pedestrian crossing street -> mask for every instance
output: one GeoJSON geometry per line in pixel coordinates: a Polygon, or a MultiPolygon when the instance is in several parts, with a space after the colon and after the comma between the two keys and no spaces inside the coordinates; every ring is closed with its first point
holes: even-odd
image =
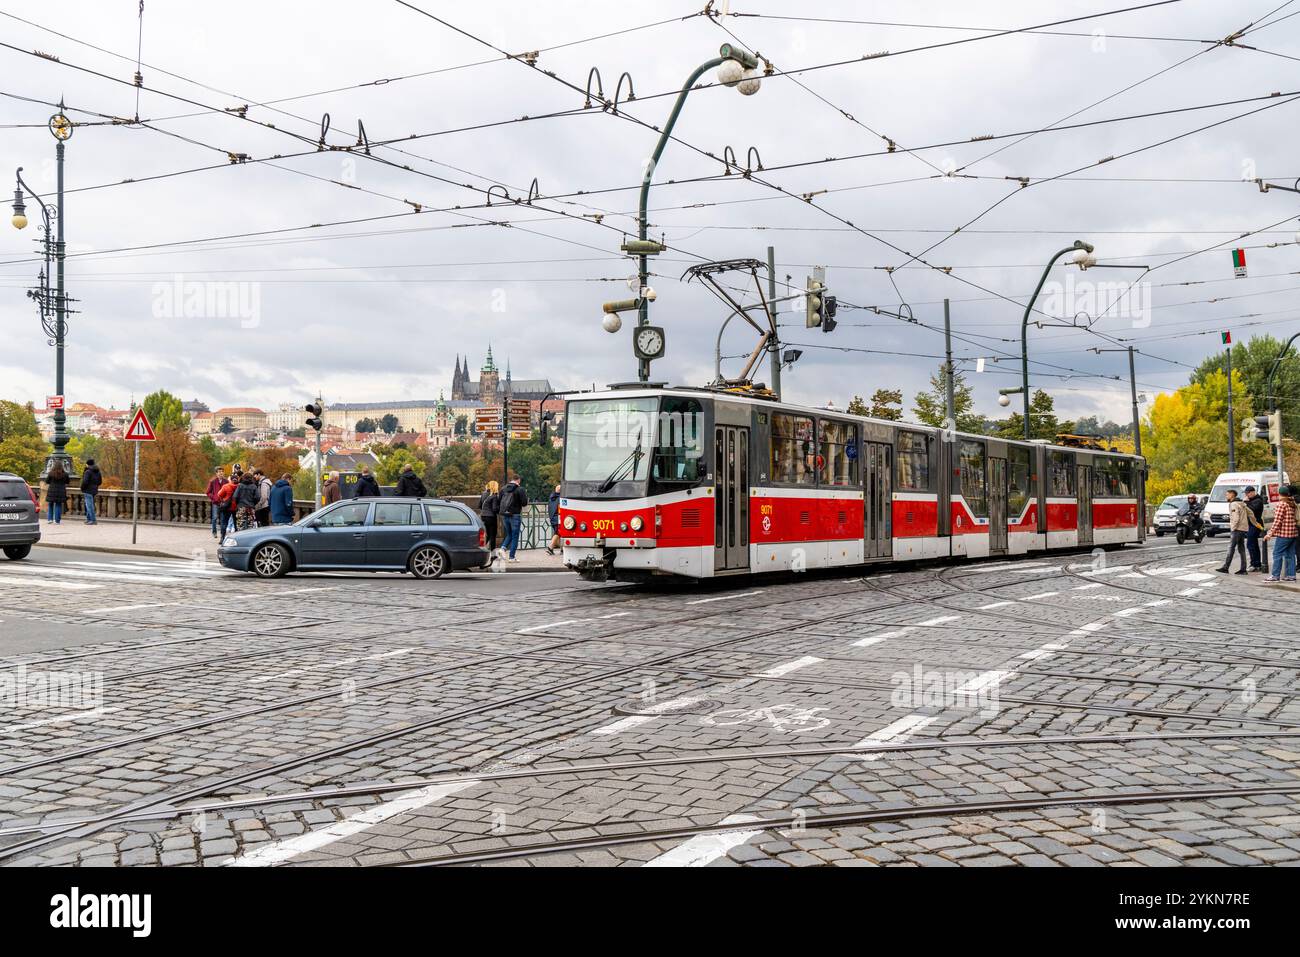
{"type": "Polygon", "coordinates": [[[81,592],[112,588],[125,584],[158,585],[172,585],[219,577],[242,577],[243,573],[227,570],[211,562],[166,560],[127,560],[108,562],[82,560],[59,562],[25,560],[0,563],[0,591],[37,587],[54,591],[81,592]]]}

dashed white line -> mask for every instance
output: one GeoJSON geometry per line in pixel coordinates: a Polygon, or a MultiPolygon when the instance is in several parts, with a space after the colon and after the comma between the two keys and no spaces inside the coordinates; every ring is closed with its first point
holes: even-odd
{"type": "MultiPolygon", "coordinates": [[[[855,752],[907,738],[919,730],[934,722],[937,717],[918,714],[909,714],[874,732],[850,747],[848,751],[855,752]]],[[[881,753],[859,755],[861,760],[866,761],[880,760],[881,753]]]]}
{"type": "Polygon", "coordinates": [[[719,601],[736,599],[746,597],[750,597],[761,594],[761,591],[751,591],[751,592],[731,594],[694,600],[684,603],[688,605],[694,605],[719,601]]]}
{"type": "Polygon", "coordinates": [[[919,627],[926,627],[935,626],[949,622],[960,620],[961,615],[947,615],[933,618],[917,623],[919,627]]]}
{"type": "Polygon", "coordinates": [[[995,602],[981,606],[976,610],[989,610],[1009,606],[1014,604],[1014,601],[1005,600],[995,602]]]}
{"type": "Polygon", "coordinates": [[[1056,591],[1049,591],[1028,596],[1027,596],[1021,600],[1030,601],[1055,596],[1060,593],[1056,591]]]}
{"type": "Polygon", "coordinates": [[[53,580],[45,580],[25,576],[19,577],[8,577],[0,574],[0,585],[18,586],[31,589],[33,585],[56,590],[92,590],[106,587],[101,584],[93,584],[81,582],[65,582],[53,580]]]}
{"type": "Polygon", "coordinates": [[[479,783],[478,781],[463,781],[446,784],[433,785],[402,794],[392,800],[358,813],[334,824],[285,840],[258,846],[254,850],[223,862],[223,866],[246,867],[270,866],[284,862],[305,853],[316,850],[363,831],[396,816],[412,812],[479,783]]]}
{"type": "MultiPolygon", "coordinates": [[[[180,602],[157,602],[155,603],[149,603],[98,608],[84,610],[79,614],[95,614],[128,611],[150,608],[165,607],[181,604],[180,602]]],[[[90,586],[93,587],[102,587],[100,586],[90,586]]]]}
{"type": "MultiPolygon", "coordinates": [[[[737,830],[701,835],[697,836],[645,863],[643,867],[702,867],[727,854],[732,848],[742,845],[763,832],[759,830],[737,830]]],[[[738,814],[723,819],[722,823],[742,825],[762,820],[754,815],[738,814]]]]}
{"type": "Polygon", "coordinates": [[[382,653],[366,656],[357,656],[318,665],[307,666],[274,674],[257,676],[249,679],[249,683],[262,683],[282,678],[291,677],[315,670],[325,670],[354,664],[364,661],[381,660],[406,654],[417,649],[413,647],[405,647],[382,653]]]}
{"type": "Polygon", "coordinates": [[[112,712],[122,710],[119,708],[95,708],[61,715],[51,718],[42,719],[8,726],[0,728],[0,735],[7,735],[13,732],[50,725],[79,721],[96,718],[112,712]]]}
{"type": "Polygon", "coordinates": [[[775,678],[780,677],[802,668],[822,662],[824,659],[813,656],[805,656],[756,673],[756,677],[767,678],[775,678]]]}

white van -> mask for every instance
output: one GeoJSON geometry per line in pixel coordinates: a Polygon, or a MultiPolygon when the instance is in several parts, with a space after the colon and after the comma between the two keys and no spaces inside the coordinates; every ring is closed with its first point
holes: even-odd
{"type": "Polygon", "coordinates": [[[1258,472],[1236,472],[1220,474],[1215,481],[1203,513],[1207,524],[1207,533],[1212,536],[1219,532],[1228,530],[1228,505],[1226,493],[1231,489],[1236,491],[1239,498],[1244,500],[1244,489],[1252,485],[1265,499],[1263,522],[1267,525],[1272,519],[1272,504],[1278,500],[1278,487],[1289,482],[1284,472],[1280,482],[1277,471],[1258,472]]]}

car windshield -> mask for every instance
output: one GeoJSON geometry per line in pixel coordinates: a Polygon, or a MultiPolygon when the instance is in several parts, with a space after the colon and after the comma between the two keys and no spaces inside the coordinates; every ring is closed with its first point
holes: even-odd
{"type": "Polygon", "coordinates": [[[1226,493],[1231,490],[1237,493],[1238,498],[1244,498],[1244,486],[1232,485],[1216,485],[1212,490],[1209,499],[1210,502],[1223,503],[1227,501],[1227,497],[1226,493]]]}
{"type": "Polygon", "coordinates": [[[598,486],[642,481],[647,477],[654,440],[654,425],[658,402],[654,397],[574,401],[569,403],[565,426],[564,479],[569,482],[594,483],[598,486]]]}
{"type": "Polygon", "coordinates": [[[30,497],[27,491],[25,484],[19,481],[7,480],[0,480],[0,500],[12,500],[30,501],[30,497]]]}
{"type": "Polygon", "coordinates": [[[1176,509],[1181,508],[1186,502],[1187,496],[1168,496],[1161,504],[1160,508],[1172,508],[1176,509]]]}

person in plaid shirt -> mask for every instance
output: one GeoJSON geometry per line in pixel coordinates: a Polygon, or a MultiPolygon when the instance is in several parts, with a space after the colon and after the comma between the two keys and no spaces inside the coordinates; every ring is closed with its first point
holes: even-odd
{"type": "Polygon", "coordinates": [[[1283,581],[1296,582],[1297,538],[1297,523],[1294,490],[1291,486],[1282,486],[1279,490],[1280,501],[1275,505],[1273,523],[1264,539],[1273,538],[1273,563],[1272,574],[1265,579],[1266,583],[1283,581]]]}

